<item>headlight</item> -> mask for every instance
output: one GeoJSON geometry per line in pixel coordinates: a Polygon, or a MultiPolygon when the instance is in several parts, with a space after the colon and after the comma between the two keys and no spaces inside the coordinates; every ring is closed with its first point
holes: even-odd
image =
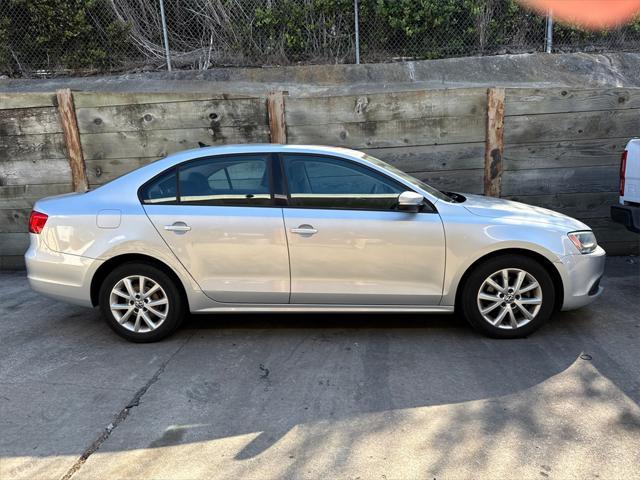
{"type": "Polygon", "coordinates": [[[568,237],[580,252],[580,253],[585,254],[593,252],[596,249],[597,245],[596,237],[592,231],[579,231],[568,233],[568,237]]]}

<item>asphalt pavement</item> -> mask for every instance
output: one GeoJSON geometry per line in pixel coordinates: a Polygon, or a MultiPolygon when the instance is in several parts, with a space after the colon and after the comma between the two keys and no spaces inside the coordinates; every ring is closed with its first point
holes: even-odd
{"type": "Polygon", "coordinates": [[[640,260],[635,257],[608,258],[602,297],[595,304],[576,311],[559,313],[535,335],[521,340],[490,340],[473,333],[458,316],[396,315],[233,315],[194,317],[173,337],[157,344],[139,345],[120,340],[101,320],[98,311],[56,302],[30,291],[24,273],[0,273],[0,479],[179,479],[230,478],[459,479],[467,478],[572,479],[640,479],[640,260]]]}

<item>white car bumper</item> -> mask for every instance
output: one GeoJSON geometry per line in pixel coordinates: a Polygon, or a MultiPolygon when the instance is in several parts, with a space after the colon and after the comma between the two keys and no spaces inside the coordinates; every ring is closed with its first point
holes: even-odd
{"type": "Polygon", "coordinates": [[[603,290],[599,283],[604,272],[606,253],[602,248],[598,246],[595,251],[589,254],[579,254],[567,255],[560,258],[560,262],[556,264],[562,277],[564,288],[564,298],[561,310],[569,310],[579,308],[592,302],[601,294],[603,290]]]}
{"type": "Polygon", "coordinates": [[[30,234],[31,240],[30,246],[25,255],[25,259],[28,280],[33,290],[49,297],[82,306],[92,307],[90,288],[92,275],[103,261],[80,256],[61,253],[50,250],[38,235],[30,234]]]}

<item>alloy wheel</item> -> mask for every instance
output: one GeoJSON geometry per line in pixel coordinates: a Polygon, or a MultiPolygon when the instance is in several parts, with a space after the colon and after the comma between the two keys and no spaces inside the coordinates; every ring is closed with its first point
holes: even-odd
{"type": "Polygon", "coordinates": [[[516,268],[506,268],[495,272],[487,277],[482,284],[477,295],[477,306],[484,320],[495,327],[503,329],[517,329],[531,322],[539,312],[542,305],[542,288],[534,276],[524,270],[516,268]]]}
{"type": "Polygon", "coordinates": [[[169,301],[166,293],[160,285],[150,278],[140,275],[126,277],[117,282],[110,293],[110,309],[115,319],[127,330],[138,333],[147,333],[155,330],[166,320],[169,310],[169,301]]]}

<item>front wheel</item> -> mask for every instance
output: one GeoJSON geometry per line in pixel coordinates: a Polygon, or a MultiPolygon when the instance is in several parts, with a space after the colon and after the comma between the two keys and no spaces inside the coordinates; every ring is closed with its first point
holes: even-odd
{"type": "Polygon", "coordinates": [[[132,342],[144,343],[157,341],[168,336],[178,328],[184,318],[184,302],[174,281],[163,271],[152,265],[144,263],[128,263],[115,268],[102,283],[99,295],[99,302],[103,317],[108,325],[120,336],[132,342]]]}
{"type": "Polygon", "coordinates": [[[474,329],[491,337],[498,338],[515,338],[527,336],[539,328],[553,313],[555,301],[555,291],[552,279],[546,269],[534,259],[519,255],[504,255],[484,261],[472,271],[464,286],[461,301],[464,316],[474,329]]]}

